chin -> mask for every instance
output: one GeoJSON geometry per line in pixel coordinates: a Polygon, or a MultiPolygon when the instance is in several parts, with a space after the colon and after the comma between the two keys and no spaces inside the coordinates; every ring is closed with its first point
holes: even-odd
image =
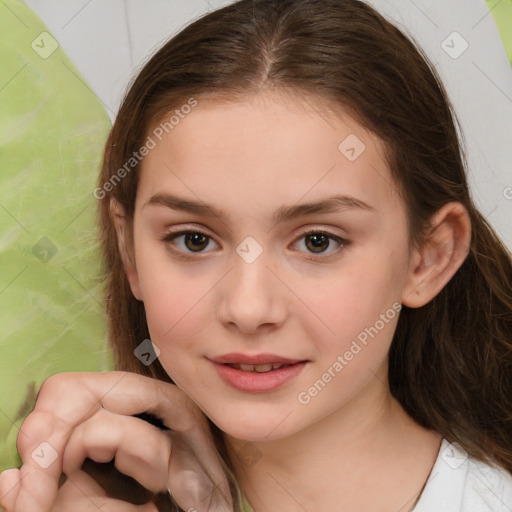
{"type": "MultiPolygon", "coordinates": [[[[288,420],[283,421],[286,417],[280,408],[275,411],[268,411],[254,410],[248,413],[242,412],[239,407],[236,413],[226,414],[227,408],[221,411],[217,411],[212,415],[203,409],[205,413],[215,425],[227,435],[236,439],[249,442],[261,442],[277,440],[292,435],[297,429],[296,423],[288,420]]],[[[288,417],[292,418],[293,414],[288,417]]]]}

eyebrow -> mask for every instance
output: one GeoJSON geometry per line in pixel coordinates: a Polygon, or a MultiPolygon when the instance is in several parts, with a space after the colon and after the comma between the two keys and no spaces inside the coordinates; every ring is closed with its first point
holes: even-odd
{"type": "MultiPolygon", "coordinates": [[[[291,219],[297,217],[314,214],[335,213],[355,209],[371,211],[376,211],[374,208],[361,200],[348,195],[335,195],[316,202],[305,203],[288,206],[283,206],[277,209],[273,216],[273,220],[277,224],[291,219]]],[[[205,216],[213,216],[223,219],[231,219],[228,212],[213,205],[202,202],[198,202],[188,199],[165,193],[159,193],[151,197],[143,206],[163,206],[175,210],[183,211],[205,216]]]]}

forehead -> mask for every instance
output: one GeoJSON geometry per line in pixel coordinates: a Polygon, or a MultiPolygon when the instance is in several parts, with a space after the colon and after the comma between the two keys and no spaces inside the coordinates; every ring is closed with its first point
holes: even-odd
{"type": "Polygon", "coordinates": [[[173,125],[168,122],[176,109],[151,128],[148,133],[156,145],[142,161],[137,198],[139,202],[163,191],[175,192],[211,203],[234,205],[240,214],[253,212],[257,204],[264,208],[303,200],[307,202],[336,193],[350,195],[370,204],[387,202],[398,193],[386,163],[383,142],[340,108],[334,108],[322,99],[306,94],[275,92],[261,93],[231,101],[224,101],[214,98],[197,98],[196,107],[176,113],[173,125]]]}

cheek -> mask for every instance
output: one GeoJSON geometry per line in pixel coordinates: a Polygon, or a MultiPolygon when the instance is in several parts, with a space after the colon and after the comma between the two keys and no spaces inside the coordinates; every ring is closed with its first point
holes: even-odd
{"type": "Polygon", "coordinates": [[[144,304],[148,326],[152,339],[159,347],[163,351],[169,350],[171,347],[175,350],[192,344],[193,340],[197,338],[200,332],[201,323],[204,322],[204,307],[200,307],[205,293],[196,287],[191,287],[183,279],[179,279],[175,276],[170,275],[164,279],[160,277],[153,284],[145,289],[144,304]]]}
{"type": "Polygon", "coordinates": [[[146,318],[151,339],[159,350],[159,361],[166,372],[176,384],[183,386],[188,383],[191,375],[196,375],[195,366],[198,361],[198,357],[203,355],[199,341],[204,339],[205,334],[202,328],[205,321],[200,301],[202,295],[195,291],[188,292],[175,280],[169,280],[166,287],[164,280],[159,280],[152,289],[145,297],[145,303],[146,318]]]}
{"type": "Polygon", "coordinates": [[[401,285],[403,264],[391,250],[386,254],[381,251],[378,257],[373,256],[375,252],[369,252],[369,256],[358,255],[345,267],[341,266],[332,272],[329,279],[318,281],[315,288],[314,283],[309,283],[308,289],[299,289],[296,294],[305,298],[308,309],[302,317],[311,319],[306,322],[310,327],[311,340],[317,340],[317,345],[321,352],[332,352],[347,349],[351,342],[359,336],[364,340],[365,332],[378,322],[377,326],[382,335],[389,338],[392,334],[390,330],[397,310],[400,309],[401,285]]]}
{"type": "Polygon", "coordinates": [[[172,263],[168,255],[154,241],[138,239],[142,241],[136,248],[136,256],[138,277],[143,296],[147,322],[151,338],[164,354],[171,346],[176,347],[183,343],[194,335],[194,326],[198,324],[196,316],[199,310],[198,305],[205,293],[203,289],[207,286],[204,279],[200,282],[186,274],[182,267],[172,263]],[[172,346],[169,340],[173,340],[172,346]]]}
{"type": "MultiPolygon", "coordinates": [[[[364,387],[379,371],[386,360],[401,309],[400,296],[391,274],[389,260],[385,264],[381,259],[381,264],[368,267],[362,263],[360,267],[322,287],[324,295],[315,297],[311,304],[323,322],[315,318],[302,325],[308,331],[307,336],[315,345],[316,363],[305,377],[303,384],[297,399],[305,417],[324,415],[337,409],[364,387]]],[[[384,374],[378,378],[385,379],[384,374]]]]}

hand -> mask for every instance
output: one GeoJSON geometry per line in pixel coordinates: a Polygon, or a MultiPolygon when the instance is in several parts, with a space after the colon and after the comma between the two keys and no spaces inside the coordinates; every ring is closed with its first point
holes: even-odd
{"type": "MultiPolygon", "coordinates": [[[[52,512],[99,512],[160,512],[161,510],[168,511],[170,508],[159,509],[154,501],[146,500],[137,500],[137,504],[127,503],[126,499],[110,497],[103,487],[103,481],[101,486],[97,481],[86,472],[82,471],[78,471],[65,478],[65,481],[59,490],[57,498],[52,508],[52,512]]],[[[106,466],[107,470],[114,472],[121,476],[110,464],[98,464],[98,466],[106,466]]],[[[170,499],[166,501],[170,504],[170,499]]]]}
{"type": "MultiPolygon", "coordinates": [[[[228,484],[217,454],[206,417],[194,402],[177,386],[127,372],[108,372],[104,373],[69,373],[53,376],[43,383],[34,410],[25,420],[18,436],[18,449],[23,461],[22,468],[0,473],[0,501],[7,512],[50,512],[60,499],[58,483],[63,471],[70,477],[78,475],[83,462],[87,457],[98,462],[105,462],[115,458],[116,467],[154,492],[169,490],[182,509],[200,512],[231,512],[233,508],[228,484]],[[171,431],[165,432],[132,415],[148,412],[161,419],[171,431]]],[[[92,483],[79,476],[89,490],[92,483]]]]}

